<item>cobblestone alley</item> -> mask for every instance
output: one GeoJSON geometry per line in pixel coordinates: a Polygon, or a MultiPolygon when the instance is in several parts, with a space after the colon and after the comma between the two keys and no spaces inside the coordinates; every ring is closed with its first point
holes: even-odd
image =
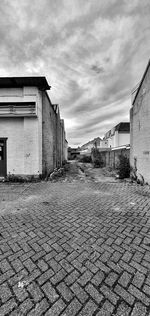
{"type": "Polygon", "coordinates": [[[110,181],[95,181],[90,177],[83,177],[79,175],[54,182],[46,182],[27,184],[0,184],[0,216],[0,316],[7,315],[15,316],[20,315],[38,316],[42,315],[49,316],[55,316],[59,315],[66,316],[107,316],[111,315],[122,316],[148,316],[150,312],[150,189],[126,182],[110,181]]]}

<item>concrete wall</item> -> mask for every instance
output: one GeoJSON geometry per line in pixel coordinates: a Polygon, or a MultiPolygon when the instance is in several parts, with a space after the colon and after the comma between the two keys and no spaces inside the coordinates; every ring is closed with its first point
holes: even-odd
{"type": "Polygon", "coordinates": [[[56,133],[55,127],[56,123],[55,113],[53,107],[49,98],[46,92],[42,92],[42,105],[43,103],[42,112],[42,173],[46,175],[51,172],[52,172],[55,166],[55,141],[54,136],[56,133]]]}
{"type": "MultiPolygon", "coordinates": [[[[119,156],[122,155],[126,156],[129,160],[130,156],[130,149],[122,148],[124,149],[117,149],[113,150],[109,149],[99,149],[100,155],[101,158],[103,162],[103,166],[106,167],[108,167],[117,168],[119,161],[119,156]]],[[[90,156],[92,156],[92,160],[94,159],[93,155],[90,156]]]]}
{"type": "Polygon", "coordinates": [[[66,139],[65,140],[64,156],[64,160],[68,160],[68,143],[66,139]]]}
{"type": "Polygon", "coordinates": [[[57,168],[59,168],[62,164],[61,148],[61,138],[62,140],[61,131],[61,126],[60,115],[59,108],[57,109],[56,118],[56,135],[57,143],[56,141],[57,147],[57,152],[56,150],[57,160],[57,168]]]}
{"type": "Polygon", "coordinates": [[[33,117],[0,117],[0,138],[7,137],[7,173],[15,174],[28,175],[36,175],[42,173],[42,151],[41,147],[42,143],[42,125],[40,124],[41,116],[41,111],[42,107],[41,98],[37,88],[25,87],[27,88],[0,89],[0,102],[28,102],[32,101],[36,102],[36,108],[37,116],[33,117]]]}
{"type": "Polygon", "coordinates": [[[150,184],[150,88],[149,90],[150,84],[150,67],[146,74],[137,96],[133,105],[133,107],[130,112],[131,132],[131,147],[130,162],[133,167],[136,163],[137,175],[139,178],[141,174],[144,178],[144,180],[150,184]]]}

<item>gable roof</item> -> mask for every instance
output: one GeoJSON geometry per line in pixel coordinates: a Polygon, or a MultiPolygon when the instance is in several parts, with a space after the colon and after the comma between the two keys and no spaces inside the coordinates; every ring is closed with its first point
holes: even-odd
{"type": "Polygon", "coordinates": [[[146,67],[145,71],[139,84],[136,92],[132,101],[132,103],[133,105],[135,101],[140,89],[146,75],[149,67],[150,65],[150,58],[146,67]]]}
{"type": "Polygon", "coordinates": [[[35,86],[42,90],[50,90],[50,87],[45,77],[41,76],[37,76],[39,77],[0,77],[0,88],[17,88],[27,86],[35,86]]]}

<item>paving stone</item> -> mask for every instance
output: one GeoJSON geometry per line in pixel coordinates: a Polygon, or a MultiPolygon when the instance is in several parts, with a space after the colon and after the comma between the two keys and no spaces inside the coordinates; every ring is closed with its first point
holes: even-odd
{"type": "Polygon", "coordinates": [[[139,302],[137,302],[134,307],[133,312],[132,310],[131,316],[145,316],[147,312],[147,310],[145,306],[139,302]]]}
{"type": "Polygon", "coordinates": [[[109,316],[114,315],[112,313],[114,309],[114,306],[107,300],[106,300],[102,307],[101,309],[100,307],[100,311],[95,315],[98,316],[109,316]]]}
{"type": "Polygon", "coordinates": [[[142,303],[146,305],[147,306],[149,306],[150,304],[150,298],[149,298],[142,292],[134,286],[132,285],[130,285],[128,291],[129,289],[129,292],[139,300],[143,302],[142,303]]]}
{"type": "Polygon", "coordinates": [[[85,271],[83,275],[78,279],[78,282],[83,286],[85,286],[86,285],[89,280],[90,282],[91,277],[92,279],[93,274],[89,271],[85,271]]]}
{"type": "Polygon", "coordinates": [[[24,315],[28,315],[28,313],[31,309],[33,307],[33,303],[32,302],[28,297],[25,301],[20,304],[18,308],[13,311],[10,315],[13,316],[19,316],[17,315],[21,316],[24,315]]]}
{"type": "Polygon", "coordinates": [[[44,271],[48,270],[48,268],[49,268],[47,263],[42,259],[40,260],[39,260],[37,264],[39,268],[40,268],[42,272],[46,272],[44,271]]]}
{"type": "Polygon", "coordinates": [[[53,270],[51,269],[48,270],[42,274],[40,276],[37,280],[37,281],[39,284],[40,285],[44,284],[47,280],[48,279],[50,279],[54,274],[53,270]]]}
{"type": "Polygon", "coordinates": [[[34,282],[30,284],[27,288],[27,290],[30,294],[30,295],[33,299],[35,303],[36,303],[41,300],[42,300],[42,299],[44,295],[37,284],[34,282]]]}
{"type": "Polygon", "coordinates": [[[141,288],[143,284],[145,277],[145,275],[141,273],[140,273],[138,270],[134,276],[133,281],[132,279],[132,284],[139,288],[141,288]]]}
{"type": "Polygon", "coordinates": [[[67,273],[64,269],[62,269],[58,271],[51,279],[51,281],[54,285],[60,282],[66,277],[67,273]]]}
{"type": "Polygon", "coordinates": [[[46,296],[50,301],[52,303],[54,303],[59,297],[59,296],[56,292],[54,287],[49,283],[51,282],[46,282],[42,287],[42,289],[44,292],[46,296]]]}
{"type": "Polygon", "coordinates": [[[69,274],[65,279],[65,282],[67,285],[71,285],[72,284],[79,278],[80,274],[77,270],[75,270],[69,274]]]}
{"type": "Polygon", "coordinates": [[[114,273],[115,272],[110,272],[105,280],[105,283],[109,286],[113,286],[116,281],[118,278],[119,277],[118,274],[114,273]]]}
{"type": "Polygon", "coordinates": [[[54,303],[50,309],[46,312],[45,316],[59,316],[62,311],[63,311],[66,306],[66,304],[62,301],[64,300],[60,299],[55,303],[54,303]]]}
{"type": "Polygon", "coordinates": [[[100,290],[104,297],[108,298],[112,304],[113,303],[115,305],[119,299],[118,295],[117,295],[108,287],[104,285],[102,285],[102,288],[101,286],[100,290]]]}
{"type": "Polygon", "coordinates": [[[97,309],[97,305],[91,300],[89,300],[83,308],[79,314],[79,316],[92,316],[96,310],[97,309]]]}
{"type": "Polygon", "coordinates": [[[41,301],[39,302],[35,305],[35,306],[28,314],[28,316],[34,316],[38,315],[39,316],[43,315],[45,311],[49,308],[49,304],[45,298],[41,301]]]}
{"type": "Polygon", "coordinates": [[[124,287],[126,288],[128,285],[132,277],[132,275],[125,271],[124,271],[120,278],[119,277],[118,283],[119,283],[124,287]]]}
{"type": "Polygon", "coordinates": [[[12,292],[11,294],[10,288],[9,288],[7,283],[3,283],[0,287],[0,298],[3,304],[5,302],[12,297],[12,292]]]}
{"type": "Polygon", "coordinates": [[[73,316],[77,315],[79,310],[80,310],[82,306],[76,298],[75,297],[72,301],[67,307],[61,315],[62,316],[71,316],[69,315],[73,316]]]}
{"type": "Polygon", "coordinates": [[[72,299],[74,295],[73,294],[70,290],[68,286],[63,282],[61,282],[57,287],[58,292],[59,292],[64,300],[68,302],[72,299]]]}
{"type": "Polygon", "coordinates": [[[75,282],[71,287],[72,292],[76,295],[79,301],[83,304],[85,303],[86,300],[87,302],[88,297],[87,293],[85,291],[79,284],[75,282]]]}
{"type": "Polygon", "coordinates": [[[16,301],[12,298],[12,299],[8,301],[0,307],[0,316],[4,316],[9,313],[13,310],[13,307],[14,309],[17,305],[16,301]]]}
{"type": "Polygon", "coordinates": [[[11,267],[7,259],[3,259],[5,260],[0,261],[0,269],[2,272],[3,273],[4,273],[9,270],[11,270],[11,267]]]}
{"type": "Polygon", "coordinates": [[[121,302],[123,303],[120,303],[117,309],[117,311],[116,316],[129,316],[131,311],[131,307],[129,307],[125,302],[121,302]]]}
{"type": "Polygon", "coordinates": [[[92,297],[92,299],[96,301],[98,305],[101,301],[102,301],[104,297],[92,284],[88,284],[85,288],[86,292],[92,297]]]}
{"type": "Polygon", "coordinates": [[[122,287],[118,285],[116,285],[115,289],[114,289],[117,294],[121,296],[122,299],[125,299],[123,300],[129,304],[129,305],[133,305],[135,299],[133,295],[132,295],[128,292],[122,287]]]}
{"type": "Polygon", "coordinates": [[[19,286],[19,284],[18,284],[13,287],[13,291],[18,301],[22,302],[28,297],[28,293],[24,287],[19,286]]]}

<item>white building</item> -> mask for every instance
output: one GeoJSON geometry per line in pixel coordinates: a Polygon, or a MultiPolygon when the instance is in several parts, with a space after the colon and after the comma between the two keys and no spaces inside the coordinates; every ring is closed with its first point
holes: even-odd
{"type": "Polygon", "coordinates": [[[64,133],[64,127],[57,112],[51,102],[46,90],[49,90],[50,88],[45,77],[9,77],[5,78],[0,78],[0,177],[4,177],[9,174],[20,175],[24,176],[29,175],[37,176],[47,174],[56,167],[61,165],[63,157],[63,151],[64,145],[62,141],[64,133]]]}
{"type": "Polygon", "coordinates": [[[120,122],[120,123],[106,133],[103,139],[103,141],[107,142],[107,148],[114,148],[130,144],[130,122],[120,122]]]}

